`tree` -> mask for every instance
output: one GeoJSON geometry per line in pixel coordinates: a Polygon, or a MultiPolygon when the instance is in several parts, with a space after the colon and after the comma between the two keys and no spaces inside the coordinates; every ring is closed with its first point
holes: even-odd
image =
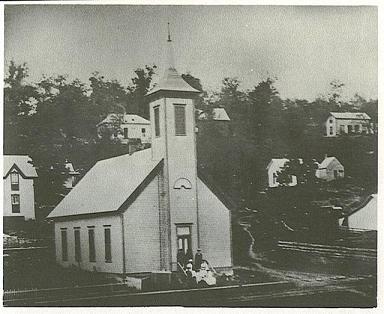
{"type": "Polygon", "coordinates": [[[8,67],[8,71],[5,78],[4,95],[4,153],[9,154],[23,154],[27,151],[25,145],[29,142],[25,140],[29,130],[29,126],[30,116],[34,114],[36,104],[37,90],[35,86],[26,83],[26,79],[28,76],[28,68],[26,64],[17,65],[14,61],[11,61],[8,67]]]}
{"type": "Polygon", "coordinates": [[[37,84],[39,88],[39,94],[36,112],[34,118],[37,129],[36,132],[47,139],[48,143],[52,143],[47,136],[48,134],[51,139],[54,133],[67,140],[79,138],[89,138],[94,136],[94,130],[97,119],[94,114],[94,108],[89,101],[86,94],[87,90],[84,84],[76,79],[69,83],[65,76],[60,75],[56,77],[45,78],[37,84]]]}
{"type": "Polygon", "coordinates": [[[308,161],[299,158],[297,159],[292,159],[286,162],[282,170],[278,172],[276,179],[280,186],[285,186],[289,185],[292,181],[292,177],[295,176],[297,181],[297,185],[310,184],[315,183],[317,180],[316,175],[316,171],[318,167],[316,160],[313,159],[308,161]]]}
{"type": "Polygon", "coordinates": [[[150,88],[153,77],[157,68],[156,64],[152,66],[145,65],[145,68],[138,68],[134,71],[136,75],[132,80],[133,86],[128,87],[130,95],[130,100],[131,102],[129,107],[130,111],[136,113],[144,118],[149,119],[149,105],[147,100],[145,97],[148,92],[150,88]]]}
{"type": "Polygon", "coordinates": [[[370,100],[363,103],[361,107],[361,111],[365,112],[371,117],[372,121],[372,122],[377,123],[378,121],[378,101],[377,99],[375,100],[370,100]]]}
{"type": "Polygon", "coordinates": [[[110,142],[117,144],[119,143],[119,139],[118,139],[117,135],[121,133],[121,125],[123,122],[123,115],[119,114],[110,114],[108,119],[108,123],[105,123],[99,126],[98,127],[98,137],[100,141],[105,143],[110,142]]]}
{"type": "Polygon", "coordinates": [[[248,93],[248,97],[250,109],[249,116],[251,128],[253,129],[253,133],[265,135],[266,133],[270,133],[266,130],[272,125],[271,107],[278,94],[277,91],[273,85],[275,81],[270,78],[266,78],[268,79],[262,81],[257,85],[248,93]]]}
{"type": "Polygon", "coordinates": [[[109,113],[124,113],[128,110],[129,105],[128,101],[129,97],[127,89],[122,86],[117,80],[107,80],[98,72],[93,72],[91,77],[89,78],[91,90],[91,93],[89,97],[91,102],[94,107],[95,113],[100,116],[105,116],[109,113]]]}
{"type": "Polygon", "coordinates": [[[342,104],[342,88],[346,85],[340,81],[335,79],[336,80],[334,80],[330,82],[331,88],[331,90],[329,94],[328,95],[328,100],[331,104],[336,106],[337,108],[341,108],[342,104]]]}
{"type": "Polygon", "coordinates": [[[239,90],[240,82],[237,78],[233,77],[233,78],[227,77],[222,80],[222,85],[221,90],[219,94],[219,99],[215,106],[222,106],[227,110],[230,115],[236,115],[240,114],[244,111],[246,107],[244,106],[246,103],[246,97],[245,93],[239,90]]]}
{"type": "Polygon", "coordinates": [[[199,91],[203,92],[203,87],[202,87],[200,79],[195,77],[191,74],[189,72],[185,74],[182,74],[181,77],[191,86],[199,91]]]}
{"type": "Polygon", "coordinates": [[[191,74],[190,73],[186,73],[181,75],[184,80],[191,86],[197,90],[202,92],[202,93],[197,96],[195,100],[195,108],[204,110],[206,108],[202,108],[204,107],[203,93],[203,87],[199,78],[195,77],[191,74]]]}

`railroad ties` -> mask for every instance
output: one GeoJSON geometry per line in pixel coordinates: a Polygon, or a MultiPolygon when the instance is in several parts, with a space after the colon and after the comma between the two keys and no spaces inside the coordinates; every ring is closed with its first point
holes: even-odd
{"type": "Polygon", "coordinates": [[[377,259],[377,249],[356,248],[337,246],[319,244],[309,243],[292,242],[284,241],[278,241],[278,247],[282,250],[299,252],[311,254],[315,254],[333,258],[348,259],[352,259],[371,260],[373,261],[377,259]]]}
{"type": "Polygon", "coordinates": [[[217,306],[230,304],[237,300],[236,302],[242,302],[243,298],[249,298],[256,295],[261,295],[277,293],[281,293],[294,288],[292,283],[284,281],[237,285],[196,289],[186,289],[161,291],[139,292],[132,293],[132,291],[125,290],[120,286],[116,288],[114,285],[107,286],[96,286],[78,287],[74,289],[48,289],[19,292],[5,292],[3,301],[5,306],[149,306],[170,305],[193,306],[217,306]]]}

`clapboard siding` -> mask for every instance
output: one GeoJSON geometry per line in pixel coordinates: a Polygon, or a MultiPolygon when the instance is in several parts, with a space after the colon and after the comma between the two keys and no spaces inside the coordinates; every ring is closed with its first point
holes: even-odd
{"type": "Polygon", "coordinates": [[[160,254],[159,217],[159,210],[158,177],[155,177],[134,202],[124,213],[125,232],[126,272],[129,273],[146,272],[160,270],[160,254]]]}
{"type": "Polygon", "coordinates": [[[199,201],[198,199],[199,211],[200,239],[200,244],[204,258],[206,258],[213,267],[232,267],[231,244],[231,226],[230,211],[226,207],[202,181],[198,178],[198,189],[199,201]]]}
{"type": "Polygon", "coordinates": [[[374,195],[373,197],[365,206],[348,217],[348,224],[349,228],[359,229],[372,230],[377,230],[377,195],[374,195]]]}
{"type": "Polygon", "coordinates": [[[19,172],[19,190],[15,191],[11,191],[11,175],[8,175],[3,181],[3,216],[16,217],[23,216],[25,220],[35,219],[34,196],[34,182],[32,178],[23,178],[19,172]],[[14,194],[19,195],[20,199],[20,213],[12,213],[11,195],[14,194]]]}
{"type": "Polygon", "coordinates": [[[55,229],[56,262],[63,266],[68,267],[74,265],[79,267],[84,270],[93,271],[113,273],[122,273],[123,270],[121,224],[121,220],[119,216],[110,216],[75,220],[71,221],[55,222],[55,229]],[[112,262],[110,263],[105,262],[104,225],[111,225],[111,244],[112,262]],[[89,262],[89,250],[88,227],[90,226],[94,226],[95,236],[95,242],[96,262],[89,262]],[[77,228],[80,227],[81,259],[81,263],[75,262],[74,228],[77,228]],[[62,261],[61,230],[63,228],[67,228],[68,252],[68,261],[62,261]]]}

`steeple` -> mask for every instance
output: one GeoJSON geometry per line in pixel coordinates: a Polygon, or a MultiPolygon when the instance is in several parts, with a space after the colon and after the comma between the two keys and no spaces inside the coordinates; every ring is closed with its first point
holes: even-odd
{"type": "Polygon", "coordinates": [[[169,69],[175,69],[174,51],[173,44],[171,39],[170,30],[170,25],[169,21],[167,25],[168,29],[168,33],[167,48],[167,59],[166,70],[169,69]]]}
{"type": "Polygon", "coordinates": [[[161,247],[160,252],[161,268],[172,270],[177,270],[177,253],[182,240],[185,248],[195,250],[199,245],[197,190],[197,162],[195,140],[195,120],[194,99],[200,92],[189,85],[178,73],[173,62],[173,44],[168,23],[167,49],[168,56],[163,77],[155,88],[149,92],[149,107],[151,126],[151,151],[153,160],[163,159],[164,163],[159,187],[161,196],[159,202],[162,206],[159,210],[159,218],[163,227],[160,232],[161,247]],[[183,231],[188,233],[187,238],[183,237],[183,231]]]}
{"type": "Polygon", "coordinates": [[[192,93],[201,93],[192,87],[180,76],[175,67],[174,53],[173,44],[171,37],[170,30],[170,23],[168,22],[168,28],[167,51],[167,62],[165,67],[165,71],[163,76],[155,87],[146,94],[148,95],[152,95],[161,91],[185,92],[192,93]]]}

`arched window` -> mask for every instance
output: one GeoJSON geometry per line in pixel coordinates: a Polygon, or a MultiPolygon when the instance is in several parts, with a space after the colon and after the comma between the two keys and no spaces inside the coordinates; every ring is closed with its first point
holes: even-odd
{"type": "Polygon", "coordinates": [[[184,178],[180,178],[177,180],[176,181],[174,185],[174,189],[179,189],[183,188],[186,189],[190,189],[192,188],[192,184],[191,183],[188,179],[184,178]]]}

